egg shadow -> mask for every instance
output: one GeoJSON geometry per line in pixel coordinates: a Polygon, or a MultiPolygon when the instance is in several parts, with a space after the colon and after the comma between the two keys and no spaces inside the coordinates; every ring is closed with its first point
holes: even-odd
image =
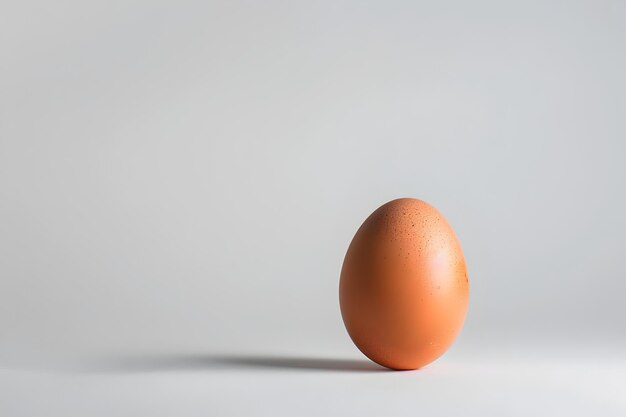
{"type": "Polygon", "coordinates": [[[112,356],[89,362],[82,370],[88,372],[123,373],[167,372],[184,371],[220,371],[263,370],[321,372],[368,373],[386,372],[390,370],[367,360],[363,360],[267,355],[178,354],[178,355],[112,356]]]}

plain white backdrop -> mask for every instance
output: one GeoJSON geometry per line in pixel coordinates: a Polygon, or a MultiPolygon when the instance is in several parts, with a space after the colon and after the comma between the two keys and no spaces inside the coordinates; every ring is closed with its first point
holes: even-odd
{"type": "Polygon", "coordinates": [[[202,2],[198,1],[4,2],[0,5],[0,362],[0,412],[4,415],[277,415],[484,414],[595,413],[623,415],[626,410],[626,284],[623,263],[626,240],[626,24],[626,1],[424,2],[202,2]],[[346,248],[361,222],[378,206],[397,197],[417,197],[435,206],[447,217],[463,244],[470,274],[471,300],[466,327],[451,352],[421,372],[381,372],[353,347],[343,327],[338,306],[338,278],[346,248]]]}

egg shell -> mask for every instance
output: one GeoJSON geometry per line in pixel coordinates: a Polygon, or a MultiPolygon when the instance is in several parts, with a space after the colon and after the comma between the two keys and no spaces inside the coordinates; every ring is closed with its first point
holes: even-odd
{"type": "Polygon", "coordinates": [[[342,267],[339,292],[342,317],[347,330],[355,345],[369,358],[379,364],[392,369],[405,370],[421,368],[441,356],[451,345],[459,333],[464,323],[469,303],[469,281],[466,264],[460,243],[448,222],[434,207],[418,199],[402,198],[386,203],[371,214],[358,230],[349,247],[342,267]]]}

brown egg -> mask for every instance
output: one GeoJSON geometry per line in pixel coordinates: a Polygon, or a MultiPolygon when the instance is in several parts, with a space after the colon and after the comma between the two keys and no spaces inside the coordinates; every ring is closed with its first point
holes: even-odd
{"type": "Polygon", "coordinates": [[[435,208],[418,199],[404,198],[386,203],[369,216],[358,230],[349,247],[343,265],[340,282],[340,305],[345,326],[354,343],[367,357],[385,367],[401,370],[417,369],[435,360],[450,347],[463,326],[469,303],[469,283],[465,260],[460,244],[451,226],[435,208]]]}

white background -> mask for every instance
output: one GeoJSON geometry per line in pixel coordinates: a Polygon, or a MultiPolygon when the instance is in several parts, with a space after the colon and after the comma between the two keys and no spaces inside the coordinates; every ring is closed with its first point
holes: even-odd
{"type": "Polygon", "coordinates": [[[208,2],[204,1],[4,2],[0,4],[0,387],[0,412],[3,416],[162,415],[459,415],[563,413],[622,415],[626,412],[626,285],[624,269],[626,214],[626,1],[425,2],[208,2]],[[338,308],[338,278],[345,250],[359,225],[377,206],[397,197],[418,197],[437,207],[454,227],[464,247],[470,273],[471,301],[465,329],[449,353],[422,371],[384,372],[358,353],[345,333],[338,308]]]}

